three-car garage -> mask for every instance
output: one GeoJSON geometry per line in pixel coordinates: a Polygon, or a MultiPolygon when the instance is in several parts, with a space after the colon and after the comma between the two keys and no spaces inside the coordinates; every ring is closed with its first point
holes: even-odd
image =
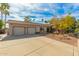
{"type": "Polygon", "coordinates": [[[50,25],[46,24],[39,24],[31,23],[27,23],[20,21],[15,21],[17,22],[11,21],[7,22],[9,23],[9,35],[30,35],[38,33],[42,33],[40,32],[45,33],[47,32],[47,27],[50,25]],[[42,29],[41,30],[41,28],[42,28],[42,29]]]}
{"type": "Polygon", "coordinates": [[[36,32],[36,28],[32,28],[24,27],[14,27],[12,33],[13,31],[13,35],[29,35],[37,33],[36,32]]]}

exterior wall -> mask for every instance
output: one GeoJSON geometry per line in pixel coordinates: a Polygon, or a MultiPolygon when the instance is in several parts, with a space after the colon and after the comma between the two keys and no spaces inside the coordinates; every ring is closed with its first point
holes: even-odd
{"type": "Polygon", "coordinates": [[[25,35],[32,34],[41,33],[40,29],[42,27],[43,28],[43,32],[42,33],[46,33],[47,31],[47,29],[48,25],[43,24],[45,25],[37,24],[31,24],[27,23],[29,24],[25,23],[9,23],[9,35],[25,35]]]}
{"type": "Polygon", "coordinates": [[[8,35],[12,35],[13,33],[12,28],[13,30],[13,26],[9,25],[8,35]]]}

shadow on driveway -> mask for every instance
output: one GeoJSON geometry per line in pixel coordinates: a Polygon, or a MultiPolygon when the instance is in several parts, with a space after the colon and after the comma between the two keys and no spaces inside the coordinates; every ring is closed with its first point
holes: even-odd
{"type": "Polygon", "coordinates": [[[21,39],[28,38],[26,39],[34,37],[45,36],[47,34],[35,34],[33,35],[17,35],[9,36],[9,35],[3,38],[1,41],[5,41],[12,40],[21,39]]]}

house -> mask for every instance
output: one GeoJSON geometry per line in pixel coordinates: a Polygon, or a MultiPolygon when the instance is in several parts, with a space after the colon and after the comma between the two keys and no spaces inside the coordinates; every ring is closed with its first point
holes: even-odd
{"type": "Polygon", "coordinates": [[[8,21],[9,27],[9,29],[8,34],[11,35],[30,35],[34,34],[47,33],[47,28],[52,25],[48,24],[40,24],[31,22],[19,21],[14,20],[10,20],[8,21]]]}

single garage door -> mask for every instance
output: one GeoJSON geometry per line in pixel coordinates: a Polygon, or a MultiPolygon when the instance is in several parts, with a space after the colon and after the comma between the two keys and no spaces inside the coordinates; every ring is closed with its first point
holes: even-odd
{"type": "Polygon", "coordinates": [[[40,27],[36,27],[36,32],[40,32],[40,27]]]}
{"type": "Polygon", "coordinates": [[[35,32],[35,28],[28,28],[28,34],[35,34],[36,30],[35,32]]]}
{"type": "Polygon", "coordinates": [[[25,34],[28,35],[28,28],[25,28],[25,34]]]}
{"type": "Polygon", "coordinates": [[[47,32],[47,28],[45,27],[44,26],[44,31],[47,32]]]}
{"type": "Polygon", "coordinates": [[[23,35],[24,33],[24,28],[20,27],[15,27],[14,30],[14,35],[23,35]]]}

